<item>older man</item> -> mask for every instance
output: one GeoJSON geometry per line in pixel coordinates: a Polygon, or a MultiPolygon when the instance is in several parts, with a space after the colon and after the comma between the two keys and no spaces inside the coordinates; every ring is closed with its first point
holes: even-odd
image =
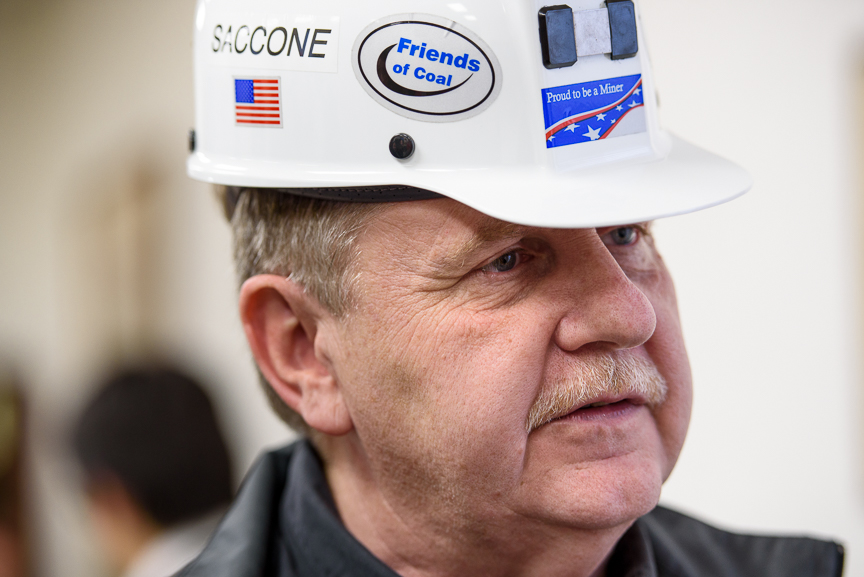
{"type": "Polygon", "coordinates": [[[745,192],[750,180],[739,168],[659,131],[650,70],[633,1],[609,1],[601,8],[586,0],[551,7],[519,0],[440,5],[428,1],[358,6],[335,2],[292,5],[291,12],[263,1],[247,4],[213,0],[199,3],[196,43],[197,121],[190,175],[221,185],[234,234],[243,326],[273,406],[306,440],[262,458],[209,547],[182,575],[563,576],[840,575],[843,554],[834,543],[728,534],[655,505],[684,442],[691,408],[691,380],[671,279],[650,235],[652,219],[715,205],[745,192]]]}

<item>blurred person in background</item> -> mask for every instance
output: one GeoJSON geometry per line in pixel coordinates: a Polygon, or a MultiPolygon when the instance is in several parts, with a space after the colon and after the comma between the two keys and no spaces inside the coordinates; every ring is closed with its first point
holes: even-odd
{"type": "Polygon", "coordinates": [[[175,572],[200,552],[232,496],[231,462],[211,402],[203,388],[186,375],[169,369],[147,369],[123,371],[104,383],[82,413],[73,431],[74,450],[84,472],[85,490],[94,528],[110,568],[125,577],[164,577],[175,572]]]}
{"type": "Polygon", "coordinates": [[[23,510],[25,480],[23,459],[24,435],[24,400],[17,384],[12,378],[0,376],[0,577],[24,577],[32,574],[30,566],[29,546],[23,510]]]}

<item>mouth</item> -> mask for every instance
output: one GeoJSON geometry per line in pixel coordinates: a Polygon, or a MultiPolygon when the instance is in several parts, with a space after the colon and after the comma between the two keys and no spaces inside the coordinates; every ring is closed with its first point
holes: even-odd
{"type": "Polygon", "coordinates": [[[627,397],[625,398],[616,398],[596,400],[582,405],[574,409],[568,413],[550,421],[552,423],[559,421],[593,421],[603,419],[611,419],[621,417],[625,417],[647,404],[647,400],[637,397],[627,397]]]}
{"type": "Polygon", "coordinates": [[[526,421],[526,431],[530,432],[546,424],[554,422],[605,418],[611,425],[613,417],[644,412],[645,407],[655,407],[663,404],[668,388],[665,380],[651,360],[632,354],[617,354],[613,355],[589,355],[574,366],[572,371],[566,372],[554,379],[545,380],[530,409],[526,421]]]}

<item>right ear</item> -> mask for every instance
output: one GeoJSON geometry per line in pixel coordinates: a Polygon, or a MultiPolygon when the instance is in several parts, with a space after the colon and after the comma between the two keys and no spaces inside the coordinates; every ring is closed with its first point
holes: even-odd
{"type": "Polygon", "coordinates": [[[241,286],[239,302],[241,321],[252,352],[260,370],[278,396],[290,407],[301,415],[310,427],[328,435],[343,435],[354,428],[337,382],[329,369],[329,356],[321,338],[321,330],[326,321],[334,321],[332,315],[310,294],[292,280],[276,275],[263,274],[251,277],[241,286]]]}

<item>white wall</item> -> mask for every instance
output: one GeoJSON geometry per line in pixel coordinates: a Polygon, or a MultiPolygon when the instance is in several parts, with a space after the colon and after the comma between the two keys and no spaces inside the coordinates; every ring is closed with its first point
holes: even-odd
{"type": "Polygon", "coordinates": [[[97,563],[73,472],[64,459],[65,428],[105,367],[152,353],[183,361],[212,383],[237,460],[238,477],[263,445],[285,441],[289,432],[269,411],[258,387],[236,314],[236,300],[227,229],[208,186],[192,182],[185,176],[186,134],[192,123],[191,36],[195,0],[149,0],[145,2],[113,2],[106,0],[3,0],[0,4],[0,303],[0,365],[19,371],[27,389],[31,418],[32,470],[29,498],[36,511],[36,562],[41,575],[89,577],[105,572],[97,563]],[[148,262],[130,267],[133,258],[143,258],[148,262]]]}
{"type": "Polygon", "coordinates": [[[864,1],[750,1],[694,2],[687,0],[645,0],[645,15],[665,126],[681,136],[703,144],[749,168],[756,182],[750,194],[720,208],[656,223],[661,247],[676,279],[696,389],[692,426],[682,457],[664,492],[664,502],[733,529],[805,533],[837,538],[847,544],[847,575],[864,575],[864,490],[862,428],[862,289],[864,189],[860,168],[864,161],[864,89],[864,1]]]}
{"type": "MultiPolygon", "coordinates": [[[[855,132],[854,115],[864,112],[856,83],[864,73],[864,1],[805,2],[801,0],[641,0],[666,128],[746,165],[757,179],[751,194],[724,207],[660,222],[656,232],[676,280],[697,388],[691,436],[663,496],[667,503],[734,529],[803,532],[839,538],[849,546],[848,575],[864,574],[864,485],[861,419],[862,238],[861,165],[864,130],[855,132]]],[[[20,370],[28,387],[33,415],[33,502],[38,512],[39,566],[43,575],[87,576],[100,574],[73,481],[62,459],[62,428],[104,366],[149,351],[187,359],[214,384],[242,471],[260,447],[288,437],[260,396],[236,318],[227,231],[207,188],[184,177],[185,133],[192,123],[190,62],[193,1],[3,0],[0,11],[0,362],[20,370]],[[125,266],[130,255],[143,255],[149,262],[144,276],[125,266]],[[157,227],[144,241],[134,226],[157,227]]]]}

